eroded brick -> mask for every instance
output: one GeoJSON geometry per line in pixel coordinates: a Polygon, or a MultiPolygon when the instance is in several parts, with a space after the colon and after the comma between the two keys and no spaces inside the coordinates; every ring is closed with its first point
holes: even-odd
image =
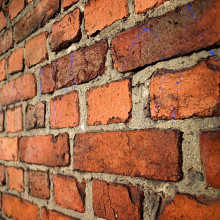
{"type": "Polygon", "coordinates": [[[0,139],[0,159],[3,160],[8,160],[17,161],[18,157],[18,137],[11,138],[5,137],[1,138],[0,139]]]}
{"type": "MultiPolygon", "coordinates": [[[[6,181],[5,172],[5,166],[1,164],[0,165],[0,186],[1,186],[5,185],[6,181]]],[[[0,202],[1,204],[1,199],[0,202]]]]}
{"type": "Polygon", "coordinates": [[[0,81],[7,79],[6,78],[6,59],[2,59],[1,61],[0,59],[0,81]]]}
{"type": "Polygon", "coordinates": [[[23,48],[20,48],[16,50],[10,55],[8,62],[8,73],[10,74],[20,71],[22,71],[24,66],[23,63],[23,48]]]}
{"type": "Polygon", "coordinates": [[[25,5],[25,1],[23,0],[11,0],[10,4],[9,5],[9,15],[11,20],[13,20],[18,14],[19,13],[23,10],[25,5]]]}
{"type": "Polygon", "coordinates": [[[0,55],[2,54],[12,47],[13,43],[12,34],[12,28],[11,28],[7,30],[6,30],[2,36],[0,36],[0,55]]]}
{"type": "Polygon", "coordinates": [[[25,187],[24,182],[24,172],[22,168],[10,167],[8,167],[9,186],[9,188],[13,190],[13,189],[19,191],[19,192],[23,192],[25,187]]]}

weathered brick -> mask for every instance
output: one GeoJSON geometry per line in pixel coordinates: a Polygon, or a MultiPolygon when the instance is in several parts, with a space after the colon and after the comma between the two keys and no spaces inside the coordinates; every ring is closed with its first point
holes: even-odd
{"type": "Polygon", "coordinates": [[[104,74],[105,68],[106,55],[108,50],[108,44],[105,40],[93,45],[88,47],[82,48],[76,51],[53,62],[49,65],[44,66],[41,71],[42,93],[48,93],[56,90],[63,87],[67,87],[75,84],[79,84],[88,82],[95,78],[104,74]]]}
{"type": "Polygon", "coordinates": [[[34,105],[29,105],[27,106],[26,115],[26,129],[28,130],[36,128],[41,128],[45,127],[45,104],[41,102],[38,103],[34,105]]]}
{"type": "Polygon", "coordinates": [[[8,160],[17,161],[18,157],[18,137],[11,138],[5,137],[1,138],[0,139],[0,160],[8,160]]]}
{"type": "Polygon", "coordinates": [[[14,38],[16,43],[20,42],[21,41],[27,37],[41,27],[42,27],[48,22],[50,18],[52,18],[58,9],[59,7],[59,0],[41,0],[36,6],[35,8],[34,8],[21,18],[15,26],[15,36],[14,38]]]}
{"type": "Polygon", "coordinates": [[[21,132],[23,129],[23,120],[22,105],[13,109],[8,109],[6,114],[7,120],[7,131],[8,133],[12,133],[21,132]]]}
{"type": "Polygon", "coordinates": [[[16,50],[10,55],[8,62],[8,73],[10,74],[20,71],[22,71],[24,66],[23,63],[23,48],[20,48],[16,50]]]}
{"type": "Polygon", "coordinates": [[[50,38],[50,42],[51,50],[54,51],[58,51],[62,49],[64,49],[71,45],[73,42],[77,42],[80,39],[81,35],[80,29],[81,21],[81,16],[80,11],[81,10],[77,9],[72,12],[68,14],[58,22],[55,23],[52,27],[52,32],[50,38]]]}
{"type": "Polygon", "coordinates": [[[185,195],[176,195],[173,201],[168,205],[165,208],[164,212],[160,215],[160,220],[165,220],[169,219],[170,220],[182,219],[195,220],[193,219],[206,220],[208,219],[213,220],[218,220],[220,217],[220,201],[212,202],[208,202],[208,204],[201,203],[199,202],[195,199],[189,196],[185,195]]]}
{"type": "Polygon", "coordinates": [[[7,216],[14,219],[21,220],[40,220],[39,211],[39,209],[37,205],[35,204],[33,204],[26,200],[7,194],[3,194],[3,210],[6,216],[7,216]]]}
{"type": "Polygon", "coordinates": [[[144,197],[144,193],[137,187],[129,185],[125,185],[110,183],[98,180],[92,181],[93,201],[93,206],[95,215],[102,218],[107,219],[116,219],[120,220],[129,219],[142,219],[142,202],[144,197]]]}
{"type": "Polygon", "coordinates": [[[86,133],[76,134],[75,138],[74,157],[74,169],[76,170],[94,172],[117,174],[136,177],[142,177],[155,180],[174,181],[178,181],[182,178],[181,173],[181,133],[176,130],[157,130],[149,129],[147,130],[125,131],[93,133],[86,133]],[[120,167],[119,163],[120,160],[120,167]]]}
{"type": "Polygon", "coordinates": [[[3,10],[1,10],[0,13],[0,31],[4,29],[7,25],[7,12],[3,10]]]}
{"type": "Polygon", "coordinates": [[[6,66],[6,59],[2,59],[1,61],[0,59],[0,81],[7,79],[6,78],[6,68],[5,70],[6,66]]]}
{"type": "Polygon", "coordinates": [[[67,9],[77,2],[79,1],[77,0],[63,0],[62,6],[64,9],[65,11],[67,9]]]}
{"type": "Polygon", "coordinates": [[[85,184],[83,183],[79,183],[76,179],[71,177],[61,176],[54,175],[53,177],[54,189],[54,195],[56,204],[57,204],[65,208],[66,208],[81,212],[85,212],[85,204],[84,206],[85,200],[85,184]],[[63,188],[62,189],[62,190],[59,189],[63,188]]]}
{"type": "Polygon", "coordinates": [[[79,105],[78,92],[74,91],[70,93],[60,97],[56,97],[56,98],[50,101],[50,122],[51,128],[55,128],[74,127],[78,125],[79,125],[80,117],[79,109],[79,105]]]}
{"type": "Polygon", "coordinates": [[[160,5],[166,1],[169,1],[167,0],[152,0],[148,1],[144,0],[135,0],[135,9],[136,13],[143,13],[147,11],[148,9],[159,6],[160,5]]]}
{"type": "Polygon", "coordinates": [[[36,79],[34,75],[32,74],[24,74],[24,75],[13,80],[3,85],[1,91],[1,102],[2,106],[6,106],[7,105],[25,100],[30,99],[36,96],[36,79]]]}
{"type": "Polygon", "coordinates": [[[126,80],[118,82],[113,82],[107,85],[106,85],[92,89],[87,93],[88,97],[87,99],[88,105],[88,121],[89,125],[106,124],[114,123],[125,122],[130,118],[131,114],[132,105],[131,94],[131,85],[130,80],[126,80]]]}
{"type": "Polygon", "coordinates": [[[9,5],[9,15],[11,20],[13,20],[24,8],[25,4],[24,0],[12,0],[9,5]]]}
{"type": "Polygon", "coordinates": [[[117,1],[119,0],[104,0],[106,1],[100,0],[92,0],[86,5],[85,6],[84,12],[85,20],[85,28],[87,31],[89,35],[91,35],[98,31],[100,31],[109,26],[116,21],[121,19],[125,17],[128,18],[129,15],[127,1],[125,0],[117,1]],[[103,15],[105,15],[105,19],[103,19],[103,15]]]}
{"type": "Polygon", "coordinates": [[[220,61],[207,60],[198,64],[189,70],[185,70],[176,72],[161,70],[156,73],[151,80],[150,87],[150,96],[151,100],[150,103],[151,117],[156,120],[161,119],[175,119],[186,118],[190,117],[195,116],[203,117],[208,116],[220,115],[220,95],[219,91],[220,75],[220,61]]]}
{"type": "Polygon", "coordinates": [[[46,208],[42,208],[41,214],[42,216],[42,220],[79,220],[76,218],[70,217],[60,213],[56,211],[48,210],[46,208]]]}
{"type": "MultiPolygon", "coordinates": [[[[0,191],[0,211],[2,208],[2,193],[0,191]]],[[[3,217],[2,219],[0,215],[0,220],[4,220],[3,217]]]]}
{"type": "Polygon", "coordinates": [[[162,60],[186,54],[215,45],[220,45],[220,32],[215,27],[220,25],[220,6],[220,1],[216,0],[204,1],[197,0],[190,4],[177,9],[161,17],[151,19],[146,23],[120,34],[113,39],[112,44],[112,54],[115,68],[122,72],[134,69],[162,60]]]}
{"type": "Polygon", "coordinates": [[[44,32],[31,39],[26,43],[25,48],[25,65],[28,67],[35,65],[44,61],[48,58],[48,53],[46,43],[47,38],[48,34],[47,32],[44,32]]]}
{"type": "Polygon", "coordinates": [[[12,28],[11,28],[7,30],[6,30],[2,36],[0,36],[0,55],[2,54],[12,47],[13,43],[12,36],[12,28]]]}
{"type": "Polygon", "coordinates": [[[23,192],[25,187],[24,182],[24,173],[23,169],[19,168],[12,167],[8,167],[9,184],[9,188],[12,189],[19,191],[19,192],[23,192]]]}
{"type": "Polygon", "coordinates": [[[50,197],[49,180],[49,178],[48,173],[39,171],[30,171],[28,174],[29,190],[29,194],[32,196],[37,197],[43,199],[49,199],[50,197]]]}
{"type": "Polygon", "coordinates": [[[4,111],[1,111],[0,114],[0,132],[4,131],[4,111]]]}
{"type": "Polygon", "coordinates": [[[216,188],[220,188],[220,162],[219,164],[220,158],[220,130],[215,130],[211,131],[204,131],[200,132],[200,140],[201,156],[204,168],[205,169],[206,179],[207,186],[211,186],[216,188]]]}
{"type": "Polygon", "coordinates": [[[47,166],[68,166],[69,164],[70,157],[69,146],[69,138],[67,133],[66,133],[58,135],[59,136],[55,137],[53,135],[41,136],[25,137],[21,137],[19,143],[19,154],[21,161],[28,163],[41,164],[47,166]]]}
{"type": "Polygon", "coordinates": [[[0,164],[0,186],[1,186],[5,185],[6,181],[5,176],[5,166],[0,164]]]}

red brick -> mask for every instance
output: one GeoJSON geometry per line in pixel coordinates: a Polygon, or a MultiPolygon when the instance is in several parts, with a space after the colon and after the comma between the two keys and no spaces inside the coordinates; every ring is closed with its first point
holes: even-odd
{"type": "Polygon", "coordinates": [[[85,28],[87,31],[89,35],[91,35],[98,31],[100,31],[109,26],[116,21],[121,19],[125,17],[128,18],[129,16],[127,1],[125,0],[117,1],[119,0],[104,0],[106,1],[100,0],[91,0],[85,7],[84,11],[85,21],[85,28]],[[103,20],[103,15],[105,15],[105,17],[103,20]]]}
{"type": "Polygon", "coordinates": [[[13,43],[12,36],[12,28],[11,28],[7,30],[6,30],[2,36],[0,36],[0,55],[2,54],[12,47],[13,43]]]}
{"type": "Polygon", "coordinates": [[[3,210],[6,216],[10,217],[17,220],[38,220],[40,219],[39,214],[39,209],[37,205],[33,204],[26,200],[7,194],[3,194],[3,210]]]}
{"type": "Polygon", "coordinates": [[[8,133],[12,133],[21,132],[23,129],[23,119],[22,106],[18,106],[20,107],[17,107],[13,109],[8,109],[7,112],[6,117],[7,115],[7,131],[8,133]]]}
{"type": "Polygon", "coordinates": [[[150,129],[146,130],[126,131],[92,133],[86,133],[76,134],[75,138],[74,157],[74,169],[82,171],[106,173],[115,174],[119,174],[127,176],[140,177],[157,180],[172,181],[179,181],[181,178],[181,157],[180,153],[181,141],[181,133],[176,130],[157,130],[150,129]],[[120,166],[118,165],[120,160],[120,166]]]}
{"type": "Polygon", "coordinates": [[[47,38],[48,34],[47,32],[44,32],[31,39],[26,43],[25,48],[25,65],[28,67],[35,65],[44,61],[48,58],[48,53],[46,43],[47,38]]]}
{"type": "Polygon", "coordinates": [[[28,105],[27,109],[26,118],[26,129],[28,130],[36,128],[41,128],[45,127],[45,104],[41,102],[38,103],[34,105],[28,105]]]}
{"type": "Polygon", "coordinates": [[[220,162],[219,164],[220,158],[220,130],[216,130],[212,131],[204,131],[200,132],[200,140],[201,156],[204,168],[205,169],[206,179],[207,186],[211,186],[216,188],[220,188],[220,162]]]}
{"type": "Polygon", "coordinates": [[[64,9],[65,11],[67,9],[77,2],[79,1],[77,0],[63,0],[62,6],[64,9]]]}
{"type": "Polygon", "coordinates": [[[50,197],[49,180],[49,178],[48,173],[39,171],[30,171],[28,175],[29,187],[29,194],[32,196],[37,197],[43,199],[49,199],[50,197]]]}
{"type": "Polygon", "coordinates": [[[148,9],[159,6],[160,5],[166,1],[169,1],[167,0],[152,0],[148,1],[144,0],[135,0],[135,9],[136,13],[143,13],[147,11],[148,9]]]}
{"type": "Polygon", "coordinates": [[[81,10],[77,9],[72,12],[68,14],[58,22],[55,23],[52,27],[52,32],[50,38],[50,42],[51,50],[54,51],[58,51],[62,49],[64,49],[71,45],[73,42],[77,42],[80,39],[81,35],[80,29],[81,21],[80,11],[81,10]]]}
{"type": "Polygon", "coordinates": [[[2,59],[1,61],[0,59],[0,81],[7,79],[6,78],[6,68],[5,70],[6,66],[6,59],[2,59]]]}
{"type": "Polygon", "coordinates": [[[164,70],[159,71],[155,74],[151,80],[150,87],[150,96],[151,100],[150,103],[151,117],[156,120],[161,119],[175,119],[186,118],[190,117],[195,116],[203,117],[208,116],[220,115],[220,96],[219,92],[220,74],[220,64],[218,67],[217,65],[220,61],[207,60],[202,62],[190,69],[176,72],[168,71],[164,70]]]}
{"type": "Polygon", "coordinates": [[[69,177],[53,175],[54,191],[54,195],[56,204],[68,209],[70,209],[81,212],[85,212],[85,204],[84,206],[85,200],[85,184],[83,183],[79,183],[75,178],[69,177]]]}
{"type": "Polygon", "coordinates": [[[13,167],[8,167],[9,184],[9,188],[13,190],[13,189],[19,191],[19,192],[23,192],[25,187],[24,182],[24,173],[23,169],[21,169],[13,167]]]}
{"type": "Polygon", "coordinates": [[[110,83],[110,84],[95,88],[90,90],[87,94],[88,98],[87,97],[88,107],[88,121],[89,125],[106,124],[114,123],[125,122],[130,118],[131,114],[132,105],[131,96],[131,87],[130,80],[125,80],[123,81],[110,83]]]}
{"type": "Polygon", "coordinates": [[[3,10],[1,11],[0,12],[0,31],[4,29],[7,25],[7,20],[8,22],[7,16],[7,12],[3,10]]]}
{"type": "Polygon", "coordinates": [[[10,55],[8,62],[8,73],[10,74],[20,71],[22,71],[24,66],[23,63],[23,48],[20,48],[16,50],[10,55]]]}
{"type": "Polygon", "coordinates": [[[18,137],[11,138],[5,137],[1,138],[0,139],[0,160],[8,160],[17,161],[18,157],[18,137]]]}
{"type": "Polygon", "coordinates": [[[116,219],[120,220],[131,219],[142,219],[142,202],[144,197],[144,193],[139,188],[129,185],[124,185],[104,182],[104,181],[96,180],[92,182],[93,200],[93,206],[95,215],[102,218],[107,219],[116,219]]]}
{"type": "Polygon", "coordinates": [[[13,20],[24,8],[25,4],[24,0],[12,0],[9,5],[9,15],[11,20],[13,20]]]}
{"type": "Polygon", "coordinates": [[[176,195],[172,203],[167,206],[164,211],[160,216],[160,220],[168,220],[166,219],[173,220],[180,219],[195,220],[193,219],[206,220],[208,219],[213,220],[219,220],[220,216],[220,201],[214,202],[207,204],[207,205],[203,203],[203,204],[194,199],[189,196],[185,195],[176,195]]]}
{"type": "Polygon", "coordinates": [[[1,111],[0,114],[0,132],[4,131],[4,111],[1,111]]]}
{"type": "Polygon", "coordinates": [[[78,220],[78,219],[71,217],[65,215],[55,211],[47,210],[46,208],[42,208],[41,214],[42,216],[42,220],[78,220]]]}
{"type": "Polygon", "coordinates": [[[197,0],[189,5],[184,6],[159,18],[150,19],[147,23],[122,33],[115,37],[112,42],[112,52],[114,67],[123,72],[141,67],[162,60],[186,54],[206,48],[207,48],[213,45],[220,46],[220,32],[215,27],[220,25],[220,6],[220,1],[216,0],[204,1],[197,0]]]}
{"type": "Polygon", "coordinates": [[[1,102],[2,106],[5,106],[14,103],[30,99],[36,96],[36,79],[34,75],[32,74],[24,74],[24,75],[13,80],[3,85],[1,91],[1,102]]]}
{"type": "Polygon", "coordinates": [[[74,91],[70,93],[60,97],[56,97],[56,98],[50,101],[50,122],[51,128],[57,128],[74,127],[78,125],[80,120],[79,105],[78,92],[74,91]]]}
{"type": "Polygon", "coordinates": [[[56,90],[60,88],[65,87],[71,86],[75,84],[79,84],[88,82],[95,78],[104,74],[105,68],[106,55],[108,50],[108,44],[106,40],[98,42],[97,44],[88,47],[82,48],[76,51],[53,62],[49,65],[44,66],[41,71],[42,93],[48,93],[56,90]]]}
{"type": "Polygon", "coordinates": [[[5,180],[6,182],[5,175],[5,166],[0,164],[0,186],[1,186],[5,185],[5,180]]]}
{"type": "Polygon", "coordinates": [[[28,163],[41,164],[47,166],[68,166],[69,164],[70,157],[69,146],[69,138],[67,133],[66,133],[58,135],[59,136],[55,137],[53,135],[41,136],[25,137],[21,137],[19,143],[19,153],[21,161],[28,163]]]}
{"type": "Polygon", "coordinates": [[[59,0],[41,0],[36,6],[36,7],[29,11],[26,15],[21,18],[15,26],[15,36],[14,38],[16,43],[17,43],[21,41],[27,37],[41,27],[42,27],[48,22],[50,18],[54,17],[55,14],[59,8],[59,0]]]}

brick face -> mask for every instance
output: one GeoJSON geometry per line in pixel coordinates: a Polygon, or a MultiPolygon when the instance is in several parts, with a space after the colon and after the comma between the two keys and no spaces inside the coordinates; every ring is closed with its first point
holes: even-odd
{"type": "Polygon", "coordinates": [[[55,211],[47,210],[46,208],[42,208],[42,212],[41,210],[42,216],[42,220],[78,220],[80,219],[69,217],[67,216],[62,214],[55,211]]]}
{"type": "Polygon", "coordinates": [[[2,36],[0,36],[0,55],[2,54],[12,47],[13,43],[12,36],[12,28],[11,28],[7,30],[6,30],[2,36]]]}
{"type": "Polygon", "coordinates": [[[5,185],[5,180],[6,182],[5,175],[5,166],[0,164],[0,186],[1,186],[5,185]]]}
{"type": "Polygon", "coordinates": [[[24,184],[24,173],[23,169],[19,169],[18,167],[18,169],[14,167],[8,167],[9,184],[9,188],[13,190],[13,189],[19,191],[19,192],[23,192],[24,190],[25,185],[24,184]]]}
{"type": "Polygon", "coordinates": [[[6,59],[2,59],[1,61],[0,59],[0,81],[7,79],[6,78],[6,59]]]}
{"type": "Polygon", "coordinates": [[[24,66],[23,63],[23,48],[18,48],[20,49],[15,50],[10,56],[8,60],[8,73],[10,74],[20,71],[22,71],[24,66]]]}
{"type": "Polygon", "coordinates": [[[7,13],[6,12],[2,10],[1,12],[0,10],[0,31],[4,29],[7,25],[7,13]]]}
{"type": "Polygon", "coordinates": [[[4,137],[2,138],[0,138],[0,160],[8,160],[17,161],[18,157],[18,138],[16,137],[12,138],[4,137]]]}
{"type": "Polygon", "coordinates": [[[4,131],[4,111],[1,111],[0,114],[0,132],[4,131]]]}
{"type": "Polygon", "coordinates": [[[65,10],[72,6],[74,3],[78,2],[78,0],[63,0],[62,6],[64,9],[65,10]]]}
{"type": "Polygon", "coordinates": [[[18,13],[22,11],[25,5],[25,4],[24,0],[12,0],[9,5],[9,15],[11,20],[13,20],[18,14],[18,13]]]}
{"type": "Polygon", "coordinates": [[[135,9],[136,13],[143,13],[147,11],[148,9],[159,6],[160,5],[166,1],[169,1],[167,0],[152,0],[148,1],[144,0],[135,0],[135,9]]]}
{"type": "Polygon", "coordinates": [[[128,131],[93,133],[88,133],[76,134],[74,151],[74,169],[82,171],[108,173],[137,177],[142,177],[150,179],[169,181],[179,181],[181,178],[181,157],[180,153],[181,141],[181,135],[179,131],[173,130],[162,131],[149,129],[149,130],[128,131]]]}

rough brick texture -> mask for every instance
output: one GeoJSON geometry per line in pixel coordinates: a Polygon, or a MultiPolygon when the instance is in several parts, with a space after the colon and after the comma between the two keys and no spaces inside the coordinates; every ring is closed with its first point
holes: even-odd
{"type": "Polygon", "coordinates": [[[79,125],[80,116],[79,109],[79,104],[78,93],[75,91],[60,97],[56,97],[56,98],[50,101],[50,122],[51,128],[55,128],[74,127],[78,125],[79,125]]]}
{"type": "Polygon", "coordinates": [[[137,130],[139,131],[114,132],[92,133],[88,133],[76,134],[75,140],[74,165],[74,169],[82,171],[97,172],[112,173],[131,176],[137,176],[152,179],[168,181],[179,181],[181,178],[181,157],[180,153],[181,141],[181,135],[179,131],[167,130],[168,131],[150,130],[137,130]]]}
{"type": "Polygon", "coordinates": [[[45,208],[43,208],[41,214],[42,212],[42,220],[78,220],[77,218],[73,218],[57,212],[55,211],[48,210],[45,208]]]}
{"type": "Polygon", "coordinates": [[[26,100],[35,97],[36,93],[36,80],[34,75],[32,74],[24,74],[24,75],[13,80],[3,85],[1,91],[1,102],[2,106],[5,106],[12,103],[17,103],[15,102],[26,100]]]}
{"type": "Polygon", "coordinates": [[[18,48],[20,49],[15,50],[10,56],[8,60],[8,73],[10,74],[20,71],[22,71],[24,66],[23,63],[23,48],[18,48]]]}
{"type": "Polygon", "coordinates": [[[213,60],[208,60],[202,62],[190,69],[185,71],[173,72],[162,70],[158,71],[152,79],[150,87],[150,92],[151,104],[150,102],[151,117],[156,120],[161,119],[172,119],[186,118],[194,116],[204,117],[207,116],[216,116],[220,115],[220,95],[219,91],[220,77],[220,60],[217,61],[213,60]]]}
{"type": "Polygon", "coordinates": [[[5,185],[5,180],[6,182],[5,175],[5,166],[0,164],[0,186],[1,186],[5,185]]]}
{"type": "Polygon", "coordinates": [[[28,174],[29,193],[32,196],[37,197],[43,199],[49,199],[50,197],[49,180],[49,178],[48,173],[39,171],[30,171],[28,174]]]}
{"type": "Polygon", "coordinates": [[[72,6],[74,3],[78,2],[78,0],[63,0],[62,6],[64,9],[65,10],[72,6]]]}
{"type": "Polygon", "coordinates": [[[71,43],[75,42],[80,39],[80,23],[81,25],[80,18],[80,11],[78,8],[71,13],[68,14],[58,22],[55,23],[52,27],[52,33],[50,38],[50,42],[51,50],[54,51],[58,51],[62,49],[66,48],[71,45],[71,43]]]}
{"type": "Polygon", "coordinates": [[[160,5],[166,1],[169,1],[167,0],[148,0],[150,1],[142,0],[135,0],[135,9],[136,13],[143,13],[147,11],[148,9],[159,6],[160,5]]]}
{"type": "Polygon", "coordinates": [[[12,133],[21,132],[23,129],[23,119],[22,106],[18,106],[20,107],[17,107],[13,109],[8,109],[6,114],[7,120],[7,131],[8,133],[12,133]]]}
{"type": "Polygon", "coordinates": [[[25,185],[24,184],[24,173],[23,169],[19,169],[18,167],[18,169],[14,167],[8,167],[9,186],[9,188],[13,190],[13,189],[19,191],[19,192],[23,192],[24,190],[25,185]]]}
{"type": "Polygon", "coordinates": [[[147,23],[120,34],[113,39],[112,46],[113,59],[115,68],[123,72],[145,66],[145,65],[153,63],[157,61],[190,53],[190,52],[195,51],[215,45],[220,45],[220,31],[214,27],[220,25],[220,16],[217,15],[220,13],[220,1],[216,0],[204,1],[199,1],[197,0],[189,6],[184,6],[159,18],[151,19],[147,23]]]}
{"type": "Polygon", "coordinates": [[[18,13],[22,11],[25,5],[25,1],[23,0],[12,0],[9,5],[9,15],[11,20],[13,20],[18,14],[18,13]]]}
{"type": "Polygon", "coordinates": [[[90,90],[87,94],[88,98],[87,97],[88,107],[88,121],[89,125],[106,124],[114,123],[125,122],[129,119],[132,106],[131,95],[131,85],[129,80],[124,80],[126,81],[114,82],[107,85],[95,88],[90,90]]]}
{"type": "Polygon", "coordinates": [[[12,138],[4,137],[5,138],[0,138],[0,160],[8,160],[17,161],[18,157],[18,138],[16,137],[12,138]]]}
{"type": "Polygon", "coordinates": [[[19,143],[19,152],[20,160],[27,163],[41,164],[47,166],[65,166],[69,165],[70,154],[69,151],[69,142],[68,133],[63,133],[65,134],[61,134],[56,137],[52,135],[43,136],[25,137],[21,137],[19,143]]]}
{"type": "Polygon", "coordinates": [[[7,23],[7,13],[6,12],[2,10],[1,12],[0,10],[0,31],[6,27],[7,23]]]}
{"type": "Polygon", "coordinates": [[[85,205],[84,207],[85,199],[85,185],[84,183],[80,183],[74,178],[67,177],[63,176],[59,176],[53,175],[54,191],[55,203],[65,208],[75,210],[79,212],[84,212],[85,210],[85,205]],[[62,189],[62,190],[59,189],[63,188],[62,189]]]}
{"type": "Polygon", "coordinates": [[[0,36],[0,55],[5,52],[12,47],[13,43],[12,36],[12,30],[11,28],[7,30],[6,30],[3,35],[0,36]]]}
{"type": "Polygon", "coordinates": [[[0,132],[4,131],[4,111],[1,111],[0,114],[0,132]]]}
{"type": "Polygon", "coordinates": [[[6,68],[5,70],[6,66],[6,59],[2,59],[1,61],[0,59],[0,81],[7,79],[6,78],[6,68]]]}
{"type": "Polygon", "coordinates": [[[93,200],[93,205],[94,211],[96,216],[106,219],[116,219],[120,220],[129,219],[142,219],[142,211],[143,191],[142,191],[136,187],[132,186],[124,185],[109,183],[102,181],[96,180],[92,182],[93,200]]]}
{"type": "Polygon", "coordinates": [[[220,162],[219,164],[220,158],[220,130],[215,130],[213,131],[204,131],[200,133],[200,140],[201,156],[203,164],[205,170],[207,186],[211,186],[216,188],[220,188],[220,162]]]}
{"type": "Polygon", "coordinates": [[[91,0],[85,7],[84,15],[85,17],[85,27],[89,35],[90,35],[107,27],[113,23],[114,22],[125,17],[128,17],[129,15],[127,1],[125,0],[117,1],[119,0],[104,0],[106,1],[100,0],[91,0]],[[103,15],[105,15],[105,18],[103,18],[103,15]]]}

